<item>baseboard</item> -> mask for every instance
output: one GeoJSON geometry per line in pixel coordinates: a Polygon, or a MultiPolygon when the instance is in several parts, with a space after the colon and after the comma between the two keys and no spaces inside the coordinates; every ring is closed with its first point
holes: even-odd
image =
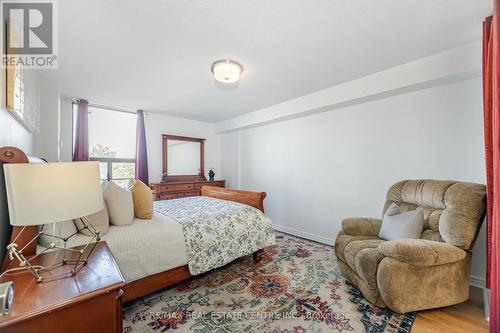
{"type": "Polygon", "coordinates": [[[330,238],[325,237],[309,233],[295,229],[283,226],[275,225],[273,225],[273,228],[278,231],[279,231],[295,236],[303,238],[321,243],[333,246],[335,244],[335,240],[330,238]]]}
{"type": "Polygon", "coordinates": [[[490,320],[490,290],[484,287],[483,292],[484,307],[485,313],[485,320],[489,322],[490,320]]]}
{"type": "MultiPolygon", "coordinates": [[[[295,236],[303,238],[325,244],[333,246],[335,244],[335,240],[327,237],[321,236],[315,234],[309,233],[299,230],[283,226],[273,225],[273,228],[278,231],[283,232],[295,236]]],[[[470,285],[483,289],[485,289],[485,279],[483,278],[471,275],[470,278],[470,285]]]]}
{"type": "Polygon", "coordinates": [[[472,275],[470,277],[470,285],[483,289],[486,287],[486,282],[484,278],[479,277],[472,275]]]}

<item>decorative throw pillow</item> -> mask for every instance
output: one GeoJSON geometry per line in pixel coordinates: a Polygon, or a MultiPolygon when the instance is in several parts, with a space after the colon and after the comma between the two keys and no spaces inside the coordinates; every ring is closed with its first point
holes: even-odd
{"type": "Polygon", "coordinates": [[[134,208],[134,213],[136,218],[143,219],[152,219],[153,213],[153,201],[152,190],[145,184],[139,180],[133,180],[131,179],[128,184],[128,188],[132,193],[134,208]]]}
{"type": "Polygon", "coordinates": [[[387,210],[384,216],[379,234],[379,237],[386,240],[392,240],[406,238],[419,239],[421,236],[424,224],[424,217],[422,208],[406,212],[402,212],[394,202],[387,210]]]}
{"type": "MultiPolygon", "coordinates": [[[[109,229],[109,222],[110,224],[108,212],[105,202],[103,202],[104,208],[100,211],[90,215],[86,216],[89,222],[95,229],[99,230],[101,235],[103,235],[107,233],[109,229]]],[[[88,236],[92,236],[94,234],[90,231],[92,230],[84,229],[83,221],[79,218],[73,220],[74,224],[80,233],[88,236]]]]}
{"type": "Polygon", "coordinates": [[[130,225],[133,223],[134,215],[134,206],[133,201],[132,192],[129,191],[121,187],[111,180],[106,187],[104,194],[104,200],[106,204],[108,210],[110,223],[119,226],[130,225]]]}
{"type": "Polygon", "coordinates": [[[59,245],[63,245],[63,241],[57,238],[53,237],[54,236],[62,238],[66,238],[76,233],[77,233],[77,229],[74,224],[72,220],[62,222],[58,223],[52,223],[46,224],[42,226],[39,226],[39,232],[43,228],[44,233],[38,237],[38,243],[45,247],[49,247],[52,242],[59,245]]]}

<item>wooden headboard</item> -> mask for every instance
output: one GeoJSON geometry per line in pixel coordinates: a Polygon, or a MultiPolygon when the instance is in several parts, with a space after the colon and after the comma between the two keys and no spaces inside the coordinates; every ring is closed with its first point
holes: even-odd
{"type": "Polygon", "coordinates": [[[266,192],[257,192],[238,190],[218,187],[210,186],[202,186],[201,191],[201,195],[215,198],[220,199],[242,203],[247,205],[252,206],[264,212],[263,202],[266,196],[266,192]]]}
{"type": "MultiPolygon", "coordinates": [[[[20,232],[21,228],[19,227],[14,227],[10,226],[4,173],[3,170],[3,165],[7,163],[42,163],[46,162],[45,160],[27,155],[20,149],[13,147],[2,147],[0,150],[0,212],[0,263],[4,263],[0,268],[0,272],[7,267],[10,261],[6,255],[6,247],[15,236],[20,232]]],[[[16,241],[21,245],[34,238],[37,232],[37,227],[27,227],[20,238],[16,241]]],[[[36,253],[36,242],[27,247],[22,253],[26,255],[31,255],[36,253]]]]}

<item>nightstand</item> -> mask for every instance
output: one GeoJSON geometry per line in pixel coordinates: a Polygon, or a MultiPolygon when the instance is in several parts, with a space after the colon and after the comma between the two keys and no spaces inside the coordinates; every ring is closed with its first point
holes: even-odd
{"type": "MultiPolygon", "coordinates": [[[[37,283],[29,272],[14,272],[1,277],[0,282],[13,281],[15,285],[14,300],[11,311],[8,315],[0,317],[0,331],[4,333],[25,332],[48,333],[66,332],[77,333],[100,332],[122,332],[122,316],[121,301],[122,289],[125,284],[123,277],[113,256],[105,242],[101,241],[97,245],[88,262],[75,277],[69,275],[52,280],[49,278],[41,283],[37,283]]],[[[60,262],[63,256],[62,251],[54,251],[41,254],[32,264],[37,265],[48,265],[60,262]]],[[[67,272],[71,270],[72,265],[64,265],[50,272],[55,275],[63,271],[67,272]]],[[[51,276],[47,272],[43,272],[44,277],[51,276]]],[[[67,259],[71,258],[71,254],[67,252],[67,259]]]]}

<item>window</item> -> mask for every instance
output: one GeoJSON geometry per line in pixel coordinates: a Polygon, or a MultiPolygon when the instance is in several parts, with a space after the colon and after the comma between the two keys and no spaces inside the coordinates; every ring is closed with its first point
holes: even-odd
{"type": "MultiPolygon", "coordinates": [[[[100,161],[100,174],[102,180],[112,180],[125,188],[130,178],[135,178],[135,164],[136,128],[137,114],[88,106],[89,117],[88,121],[89,133],[89,138],[90,160],[96,161],[100,161]]],[[[77,104],[73,104],[73,133],[75,133],[76,123],[77,104]]]]}

